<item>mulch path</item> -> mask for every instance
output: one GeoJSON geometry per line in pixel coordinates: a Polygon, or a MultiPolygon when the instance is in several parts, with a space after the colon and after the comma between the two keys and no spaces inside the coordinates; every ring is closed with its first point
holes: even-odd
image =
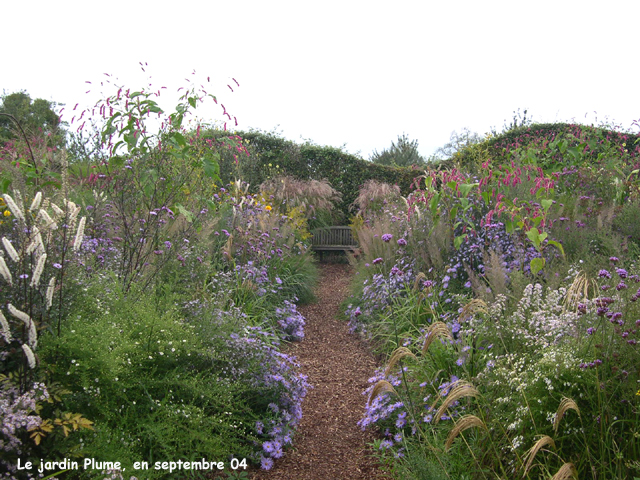
{"type": "Polygon", "coordinates": [[[343,479],[359,480],[383,478],[367,444],[374,440],[374,434],[368,431],[363,432],[357,423],[363,415],[366,399],[362,394],[377,365],[375,360],[364,342],[357,336],[349,333],[346,322],[338,319],[341,302],[347,297],[353,271],[348,265],[326,264],[320,266],[322,274],[316,292],[317,302],[299,307],[306,320],[304,341],[293,344],[286,349],[287,353],[295,356],[313,388],[309,390],[302,404],[303,416],[294,439],[294,447],[288,450],[282,458],[275,461],[274,467],[269,471],[259,471],[252,476],[252,480],[310,480],[343,479]]]}

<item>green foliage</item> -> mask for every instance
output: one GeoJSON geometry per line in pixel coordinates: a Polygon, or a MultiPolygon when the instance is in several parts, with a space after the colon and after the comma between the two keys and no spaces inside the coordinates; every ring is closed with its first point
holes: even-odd
{"type": "Polygon", "coordinates": [[[55,111],[57,103],[42,99],[32,100],[28,93],[23,91],[14,93],[2,95],[0,106],[0,114],[0,144],[9,140],[21,138],[15,133],[20,130],[13,120],[14,119],[19,123],[21,128],[30,136],[38,133],[47,138],[47,146],[60,148],[65,145],[64,121],[62,123],[59,116],[55,111]],[[11,115],[13,119],[7,116],[11,115]]]}
{"type": "Polygon", "coordinates": [[[231,451],[242,457],[251,454],[252,426],[255,418],[250,399],[256,397],[247,383],[235,381],[224,370],[232,355],[221,336],[223,331],[233,331],[232,325],[218,325],[218,335],[202,337],[199,328],[182,317],[175,306],[175,298],[166,290],[153,294],[139,294],[136,303],[124,295],[117,282],[107,280],[92,283],[78,302],[62,335],[54,341],[49,341],[43,349],[42,357],[56,373],[55,378],[63,383],[74,393],[65,399],[65,404],[84,412],[96,421],[96,434],[83,434],[81,455],[99,459],[121,459],[127,467],[135,460],[145,459],[151,462],[173,458],[193,459],[206,458],[226,458],[231,451]]]}

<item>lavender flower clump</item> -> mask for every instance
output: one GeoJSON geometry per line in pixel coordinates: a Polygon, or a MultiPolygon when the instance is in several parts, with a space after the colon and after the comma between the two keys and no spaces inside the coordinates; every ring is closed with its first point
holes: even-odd
{"type": "Polygon", "coordinates": [[[297,310],[296,304],[285,300],[283,308],[276,308],[276,313],[277,323],[285,334],[285,339],[287,340],[298,341],[304,339],[304,330],[305,322],[304,318],[297,310]]]}
{"type": "Polygon", "coordinates": [[[36,414],[36,404],[50,397],[44,384],[34,383],[29,390],[21,395],[15,386],[4,386],[0,391],[0,451],[5,452],[0,457],[0,464],[9,472],[16,472],[15,462],[7,460],[13,456],[22,457],[29,453],[29,445],[25,445],[21,437],[31,429],[40,426],[42,420],[40,416],[36,414]]]}

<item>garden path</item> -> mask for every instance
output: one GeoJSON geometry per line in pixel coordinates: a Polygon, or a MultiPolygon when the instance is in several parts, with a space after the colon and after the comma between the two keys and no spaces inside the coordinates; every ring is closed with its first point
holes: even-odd
{"type": "Polygon", "coordinates": [[[366,399],[361,393],[367,386],[367,380],[374,372],[376,362],[366,345],[358,336],[349,333],[346,322],[338,319],[340,304],[347,296],[353,271],[348,265],[326,264],[321,265],[321,277],[315,293],[318,302],[298,307],[306,320],[304,341],[292,344],[286,352],[295,356],[313,388],[309,390],[302,404],[303,416],[294,439],[294,447],[286,451],[284,457],[278,460],[270,471],[261,471],[254,474],[253,480],[332,480],[345,479],[360,480],[382,478],[368,444],[375,438],[370,431],[363,432],[357,424],[363,413],[366,399]]]}

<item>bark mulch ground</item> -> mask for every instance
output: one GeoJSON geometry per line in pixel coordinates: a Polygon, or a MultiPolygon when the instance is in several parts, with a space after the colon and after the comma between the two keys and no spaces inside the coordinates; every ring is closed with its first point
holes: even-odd
{"type": "Polygon", "coordinates": [[[287,348],[287,353],[295,355],[312,388],[308,392],[302,404],[303,416],[294,439],[294,447],[286,451],[284,457],[275,461],[274,467],[269,471],[259,471],[254,474],[252,480],[307,480],[346,479],[359,480],[383,478],[367,444],[373,441],[374,437],[370,431],[363,432],[357,423],[362,416],[367,399],[361,393],[367,386],[367,380],[373,373],[376,363],[366,344],[355,335],[349,333],[346,322],[338,319],[340,303],[347,297],[353,271],[348,265],[326,264],[320,266],[322,274],[316,291],[317,303],[302,306],[298,309],[306,318],[305,339],[287,348]]]}

